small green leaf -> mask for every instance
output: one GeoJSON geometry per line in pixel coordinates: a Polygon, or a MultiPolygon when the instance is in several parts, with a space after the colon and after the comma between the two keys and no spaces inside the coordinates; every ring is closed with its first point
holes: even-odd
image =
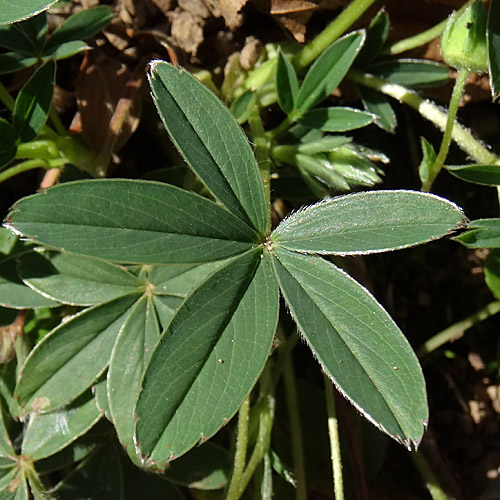
{"type": "Polygon", "coordinates": [[[489,252],[484,264],[484,274],[486,283],[493,294],[496,298],[500,300],[500,249],[493,249],[489,252]]]}
{"type": "Polygon", "coordinates": [[[375,116],[375,120],[374,121],[376,125],[385,130],[392,133],[394,132],[397,124],[396,116],[389,101],[385,95],[373,89],[359,85],[357,88],[363,102],[366,111],[375,116]]]}
{"type": "Polygon", "coordinates": [[[58,0],[0,0],[0,24],[10,24],[31,17],[40,12],[47,9],[58,0]]]}
{"type": "Polygon", "coordinates": [[[43,60],[47,60],[52,59],[60,60],[65,59],[71,57],[76,54],[89,49],[90,47],[83,41],[78,40],[74,41],[67,42],[59,46],[54,47],[51,49],[46,51],[43,56],[43,60]]]}
{"type": "Polygon", "coordinates": [[[374,121],[374,116],[368,113],[356,109],[344,107],[331,107],[327,108],[316,108],[305,113],[299,122],[305,126],[327,132],[342,132],[364,127],[368,125],[374,121]]]}
{"type": "Polygon", "coordinates": [[[142,378],[147,364],[160,336],[160,327],[152,299],[143,297],[134,307],[121,329],[112,352],[108,371],[107,388],[111,420],[115,427],[119,439],[133,461],[138,465],[140,463],[135,453],[133,439],[135,423],[134,408],[140,391],[142,378]],[[122,389],[126,387],[126,392],[122,389]]]}
{"type": "Polygon", "coordinates": [[[459,207],[447,200],[434,195],[402,190],[364,192],[333,198],[301,210],[287,218],[276,229],[270,237],[276,246],[307,253],[350,255],[365,254],[399,249],[413,246],[442,237],[465,225],[467,220],[459,207]]]}
{"type": "Polygon", "coordinates": [[[449,79],[449,68],[445,65],[433,61],[410,59],[399,59],[375,63],[369,66],[365,71],[393,83],[409,87],[420,87],[428,85],[434,85],[447,82],[449,79]]]}
{"type": "Polygon", "coordinates": [[[464,181],[483,185],[496,186],[500,185],[500,165],[482,165],[477,165],[446,166],[446,169],[453,175],[464,181]]]}
{"type": "Polygon", "coordinates": [[[112,180],[77,181],[56,186],[43,193],[25,198],[17,202],[8,218],[8,225],[17,232],[40,243],[70,252],[97,258],[129,263],[192,263],[218,260],[244,252],[252,247],[257,238],[253,230],[232,214],[209,200],[170,185],[146,181],[112,180]]]}
{"type": "Polygon", "coordinates": [[[38,59],[34,57],[27,57],[21,54],[13,52],[9,52],[0,54],[0,75],[11,73],[18,71],[22,69],[30,67],[34,65],[38,62],[38,59]]]}
{"type": "Polygon", "coordinates": [[[301,86],[297,97],[296,108],[303,114],[319,102],[323,101],[339,84],[349,69],[362,46],[365,39],[365,35],[364,31],[355,31],[339,39],[321,54],[308,71],[301,86]]]}
{"type": "Polygon", "coordinates": [[[313,155],[319,153],[327,153],[349,143],[352,141],[352,137],[341,136],[335,135],[337,136],[326,136],[314,141],[309,142],[305,142],[301,144],[297,147],[297,151],[306,155],[313,155]]]}
{"type": "Polygon", "coordinates": [[[432,168],[436,161],[437,156],[432,145],[423,137],[421,138],[422,159],[418,169],[420,179],[423,184],[428,182],[430,168],[432,168]]]}
{"type": "Polygon", "coordinates": [[[64,448],[81,436],[94,426],[102,416],[96,406],[94,398],[89,391],[65,408],[54,412],[43,414],[34,413],[31,417],[23,438],[22,454],[35,461],[51,456],[64,448]]]}
{"type": "Polygon", "coordinates": [[[166,128],[178,150],[216,199],[242,220],[250,224],[259,232],[265,231],[267,216],[263,185],[255,158],[245,135],[228,110],[213,93],[186,71],[161,61],[153,61],[149,78],[156,106],[166,128]]]}
{"type": "Polygon", "coordinates": [[[0,305],[10,308],[19,309],[28,309],[42,307],[54,307],[59,305],[59,303],[41,295],[24,284],[17,274],[14,258],[9,258],[0,261],[0,305]]]}
{"type": "Polygon", "coordinates": [[[19,470],[17,466],[16,462],[12,461],[12,466],[3,468],[0,469],[0,492],[2,500],[10,500],[14,498],[14,493],[10,491],[9,486],[14,486],[17,481],[13,482],[18,475],[19,470]]]}
{"type": "Polygon", "coordinates": [[[275,267],[281,290],[300,331],[316,358],[339,390],[368,420],[399,442],[410,448],[412,444],[416,447],[421,439],[428,417],[424,377],[416,357],[402,333],[386,312],[367,291],[337,267],[317,256],[302,255],[282,249],[276,249],[275,267]]]}
{"type": "Polygon", "coordinates": [[[231,457],[228,451],[218,445],[208,441],[201,446],[193,448],[187,454],[176,460],[166,469],[164,474],[167,479],[177,484],[191,488],[202,490],[214,490],[223,488],[227,483],[230,476],[231,466],[231,457]]]}
{"type": "Polygon", "coordinates": [[[18,271],[20,276],[25,283],[42,295],[56,301],[72,305],[94,305],[107,302],[118,297],[134,293],[140,293],[144,288],[144,284],[124,268],[107,262],[38,248],[34,251],[24,254],[18,258],[18,271]]]}
{"type": "Polygon", "coordinates": [[[2,500],[29,500],[30,494],[26,477],[21,471],[19,473],[15,480],[9,484],[6,492],[5,489],[2,493],[2,500]]]}
{"type": "Polygon", "coordinates": [[[469,248],[500,248],[500,219],[496,218],[490,219],[480,219],[474,220],[469,223],[469,230],[462,234],[453,238],[469,248]]]}
{"type": "Polygon", "coordinates": [[[88,500],[125,500],[124,480],[121,461],[120,450],[115,446],[109,444],[102,447],[77,466],[71,473],[52,490],[57,500],[75,500],[75,492],[77,492],[77,498],[88,500]]]}
{"type": "Polygon", "coordinates": [[[13,159],[14,159],[17,151],[17,139],[18,137],[16,129],[9,123],[5,119],[0,118],[0,168],[6,165],[13,159]]]}
{"type": "Polygon", "coordinates": [[[291,113],[295,109],[295,105],[299,90],[299,84],[296,72],[289,60],[283,56],[281,50],[278,54],[277,70],[276,77],[276,86],[278,101],[278,103],[282,110],[287,114],[291,113]]]}
{"type": "Polygon", "coordinates": [[[488,70],[490,78],[490,85],[493,99],[497,99],[500,95],[500,0],[490,0],[489,7],[486,36],[488,51],[488,70]]]}
{"type": "Polygon", "coordinates": [[[371,22],[366,34],[366,41],[355,61],[355,67],[363,67],[377,57],[381,51],[387,39],[390,25],[389,16],[382,7],[378,12],[371,22]]]}
{"type": "Polygon", "coordinates": [[[107,367],[115,340],[129,313],[129,309],[138,297],[134,295],[129,295],[83,311],[59,326],[43,338],[30,353],[23,367],[15,393],[20,404],[25,406],[27,411],[48,411],[60,408],[74,400],[87,389],[107,367]]]}
{"type": "Polygon", "coordinates": [[[0,457],[5,458],[11,458],[17,456],[13,448],[12,443],[8,434],[7,430],[5,426],[3,404],[0,408],[0,457]]]}
{"type": "Polygon", "coordinates": [[[42,129],[45,124],[52,101],[55,83],[56,66],[55,61],[50,60],[38,68],[21,90],[18,95],[15,104],[13,114],[13,126],[17,130],[19,137],[22,142],[27,142],[33,140],[42,129]]]}
{"type": "Polygon", "coordinates": [[[240,96],[231,106],[231,112],[239,125],[244,124],[248,119],[252,110],[256,104],[257,100],[256,93],[249,90],[240,96]]]}
{"type": "Polygon", "coordinates": [[[255,250],[231,260],[212,275],[187,297],[163,334],[147,368],[137,406],[136,442],[140,453],[145,455],[146,465],[155,462],[160,465],[182,455],[198,442],[209,438],[232,417],[256,381],[268,357],[277,322],[279,296],[268,255],[255,250]]]}
{"type": "Polygon", "coordinates": [[[95,402],[98,409],[100,413],[104,415],[111,422],[111,414],[109,406],[109,400],[107,390],[107,372],[105,372],[100,378],[98,382],[92,386],[92,390],[95,396],[95,402]]]}
{"type": "Polygon", "coordinates": [[[72,41],[84,40],[98,33],[110,23],[114,16],[113,12],[108,7],[102,6],[98,6],[80,11],[72,15],[54,30],[46,44],[45,48],[45,52],[51,49],[72,41]]]}

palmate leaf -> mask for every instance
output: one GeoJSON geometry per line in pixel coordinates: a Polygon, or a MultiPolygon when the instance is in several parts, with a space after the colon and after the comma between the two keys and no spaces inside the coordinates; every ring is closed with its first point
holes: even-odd
{"type": "Polygon", "coordinates": [[[137,415],[136,438],[138,452],[145,457],[145,465],[161,465],[184,453],[199,441],[210,437],[231,418],[251,389],[263,368],[270,350],[278,315],[278,288],[270,264],[270,254],[255,250],[231,260],[213,274],[188,296],[164,332],[145,373],[142,390],[135,410],[137,415]]]}
{"type": "Polygon", "coordinates": [[[151,264],[208,262],[239,254],[251,248],[258,238],[254,230],[223,208],[206,199],[173,186],[147,181],[109,180],[92,180],[66,183],[18,201],[9,215],[7,225],[13,230],[39,243],[73,253],[119,262],[151,264]]]}
{"type": "Polygon", "coordinates": [[[325,371],[333,381],[341,393],[350,400],[361,413],[375,425],[408,447],[419,443],[428,419],[424,378],[416,357],[403,335],[390,317],[367,291],[337,267],[317,256],[303,255],[283,249],[277,249],[274,263],[281,290],[302,335],[325,371]]]}
{"type": "Polygon", "coordinates": [[[151,70],[149,78],[156,106],[166,128],[177,148],[189,165],[200,178],[217,200],[243,221],[247,222],[259,232],[263,232],[267,222],[267,212],[263,186],[256,161],[247,139],[242,130],[237,124],[229,111],[214,94],[186,71],[161,61],[154,61],[151,66],[151,70]]]}
{"type": "Polygon", "coordinates": [[[364,192],[333,198],[298,211],[282,222],[271,235],[271,240],[279,247],[300,252],[309,253],[348,255],[367,254],[410,247],[439,238],[465,226],[467,220],[459,207],[445,199],[433,195],[409,191],[395,190],[364,192]]]}

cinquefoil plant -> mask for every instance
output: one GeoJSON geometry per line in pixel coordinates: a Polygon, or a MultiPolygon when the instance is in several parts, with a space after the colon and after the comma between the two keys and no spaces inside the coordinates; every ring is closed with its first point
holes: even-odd
{"type": "Polygon", "coordinates": [[[325,373],[368,420],[408,448],[420,442],[428,417],[424,379],[416,357],[399,328],[368,291],[324,257],[330,255],[359,255],[405,248],[448,235],[467,222],[459,207],[434,195],[401,190],[366,192],[328,199],[294,213],[271,230],[269,176],[265,163],[259,167],[246,136],[221,101],[186,71],[157,60],[151,66],[149,77],[156,106],[175,145],[214,199],[208,199],[167,184],[127,180],[95,180],[62,184],[16,202],[5,225],[26,239],[63,253],[45,250],[29,258],[46,258],[51,270],[34,276],[26,261],[24,280],[44,295],[62,302],[91,305],[41,340],[26,360],[15,391],[22,412],[51,412],[73,402],[107,372],[95,394],[115,425],[120,440],[136,463],[161,469],[198,443],[210,437],[234,415],[258,379],[270,355],[277,325],[280,292],[300,331],[325,373]],[[60,273],[72,273],[74,282],[94,276],[94,292],[83,296],[67,292],[63,298],[49,282],[60,273]],[[175,290],[170,281],[197,264],[204,268],[184,291],[175,290]],[[128,270],[105,261],[139,266],[128,270]],[[169,307],[165,297],[178,298],[169,307]]]}

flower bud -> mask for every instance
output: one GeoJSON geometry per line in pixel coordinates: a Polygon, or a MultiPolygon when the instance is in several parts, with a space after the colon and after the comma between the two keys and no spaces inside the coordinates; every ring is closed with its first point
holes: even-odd
{"type": "Polygon", "coordinates": [[[464,68],[471,72],[486,72],[488,69],[488,55],[486,39],[486,35],[487,15],[481,1],[477,0],[460,14],[456,12],[449,18],[441,40],[441,46],[444,59],[449,65],[459,69],[464,68]]]}

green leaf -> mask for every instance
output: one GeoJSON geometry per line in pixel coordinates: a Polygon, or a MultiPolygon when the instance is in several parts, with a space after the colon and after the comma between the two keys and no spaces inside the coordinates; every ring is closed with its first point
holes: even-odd
{"type": "Polygon", "coordinates": [[[359,85],[357,88],[363,102],[366,111],[375,116],[375,120],[374,121],[376,125],[385,130],[392,133],[394,132],[397,124],[396,116],[389,101],[385,95],[373,89],[359,85]]]}
{"type": "Polygon", "coordinates": [[[32,415],[23,438],[22,454],[35,461],[51,456],[66,447],[93,427],[101,417],[101,413],[97,409],[93,395],[89,391],[65,408],[51,413],[41,414],[36,413],[32,415]]]}
{"type": "Polygon", "coordinates": [[[421,138],[422,159],[418,169],[420,179],[423,184],[427,182],[429,178],[429,174],[430,168],[432,168],[436,161],[437,156],[433,147],[423,136],[421,138]]]}
{"type": "Polygon", "coordinates": [[[453,238],[469,248],[500,248],[500,219],[493,218],[491,219],[479,219],[471,221],[469,225],[469,230],[462,234],[453,238]]]}
{"type": "Polygon", "coordinates": [[[146,464],[154,462],[161,464],[182,455],[198,442],[209,438],[232,417],[256,381],[267,359],[276,327],[279,305],[277,284],[272,272],[268,255],[255,250],[232,260],[218,270],[187,297],[168,326],[151,358],[143,382],[143,388],[136,407],[138,418],[136,430],[138,452],[145,455],[146,464]]]}
{"type": "Polygon", "coordinates": [[[4,26],[0,26],[0,45],[8,49],[21,54],[38,58],[44,44],[47,31],[47,21],[45,12],[24,21],[4,26]]]}
{"type": "Polygon", "coordinates": [[[364,192],[333,198],[301,210],[287,218],[276,229],[270,237],[276,246],[307,253],[350,255],[365,254],[405,248],[440,238],[464,226],[466,219],[461,209],[448,200],[429,194],[400,190],[364,192]]]}
{"type": "Polygon", "coordinates": [[[240,96],[231,106],[230,110],[238,124],[244,124],[248,119],[252,110],[256,104],[257,100],[256,93],[249,90],[240,96]]]}
{"type": "Polygon", "coordinates": [[[94,305],[103,303],[119,297],[133,293],[141,293],[144,289],[144,284],[135,276],[122,267],[103,261],[38,248],[32,252],[26,253],[18,258],[18,271],[20,276],[25,283],[42,295],[56,301],[72,305],[94,305]]]}
{"type": "Polygon", "coordinates": [[[326,136],[314,141],[309,142],[305,142],[299,145],[297,149],[298,152],[308,155],[313,155],[317,153],[327,152],[331,152],[331,151],[349,143],[352,141],[352,137],[341,136],[335,135],[337,136],[326,136]]]}
{"type": "Polygon", "coordinates": [[[275,267],[281,290],[300,331],[320,364],[339,390],[368,420],[399,442],[410,448],[412,444],[416,447],[421,439],[428,417],[424,378],[416,357],[402,333],[386,312],[367,291],[337,267],[317,256],[302,255],[282,249],[277,249],[275,267]]]}
{"type": "Polygon", "coordinates": [[[34,65],[38,62],[37,58],[33,57],[27,57],[21,54],[13,52],[9,52],[0,54],[0,75],[6,74],[18,71],[22,69],[30,67],[34,65]]]}
{"type": "Polygon", "coordinates": [[[488,70],[490,78],[490,85],[493,99],[497,99],[500,94],[500,0],[491,0],[489,6],[487,26],[486,36],[488,51],[488,70]]]}
{"type": "Polygon", "coordinates": [[[20,471],[15,480],[9,484],[6,492],[5,489],[2,493],[2,500],[29,500],[29,491],[27,481],[25,475],[20,471]]]}
{"type": "Polygon", "coordinates": [[[295,105],[299,90],[299,84],[296,72],[289,60],[283,56],[282,52],[280,50],[278,53],[276,80],[276,87],[278,102],[281,109],[287,114],[291,113],[295,109],[295,105]]]}
{"type": "Polygon", "coordinates": [[[77,181],[56,186],[42,193],[18,201],[9,216],[8,225],[15,231],[40,243],[73,253],[120,262],[152,264],[157,263],[189,263],[213,261],[241,253],[249,249],[257,238],[255,232],[237,218],[211,201],[173,186],[153,182],[112,179],[107,180],[77,181]]]}
{"type": "Polygon", "coordinates": [[[327,132],[342,132],[364,127],[368,125],[374,121],[374,116],[368,113],[356,109],[344,107],[330,107],[328,108],[318,108],[308,111],[299,121],[301,124],[311,128],[327,132]]]}
{"type": "Polygon", "coordinates": [[[230,477],[231,465],[231,456],[228,451],[218,445],[208,441],[201,446],[193,448],[187,454],[176,460],[165,470],[164,476],[170,481],[191,488],[202,490],[213,490],[223,488],[227,483],[230,477]]]}
{"type": "Polygon", "coordinates": [[[352,64],[356,56],[364,43],[365,35],[364,31],[355,31],[339,39],[321,54],[308,71],[301,86],[297,97],[296,108],[302,114],[319,102],[323,101],[340,83],[352,64]]]}
{"type": "Polygon", "coordinates": [[[386,42],[390,26],[389,17],[383,8],[381,8],[371,22],[366,34],[366,41],[356,59],[355,64],[356,67],[361,67],[367,64],[377,57],[382,50],[383,46],[386,42]]]}
{"type": "Polygon", "coordinates": [[[0,404],[0,457],[5,458],[9,458],[17,456],[13,448],[12,443],[9,436],[5,425],[3,404],[0,404]]]}
{"type": "Polygon", "coordinates": [[[48,411],[60,408],[74,400],[87,389],[107,367],[116,338],[129,313],[129,309],[138,298],[135,294],[116,299],[108,303],[91,308],[77,314],[44,337],[31,352],[24,365],[15,393],[19,402],[28,411],[48,411]]]}
{"type": "Polygon", "coordinates": [[[120,455],[119,450],[115,446],[109,445],[102,447],[85,460],[72,472],[52,490],[57,500],[75,500],[75,493],[79,499],[92,500],[123,500],[125,495],[124,486],[124,480],[120,455]]]}
{"type": "Polygon", "coordinates": [[[9,123],[5,119],[0,118],[0,168],[6,165],[13,159],[14,159],[17,151],[17,132],[15,128],[9,123]]]}
{"type": "Polygon", "coordinates": [[[112,352],[109,367],[107,381],[107,388],[111,420],[115,427],[119,439],[133,461],[139,466],[139,460],[135,453],[133,439],[135,423],[134,409],[141,387],[141,383],[146,366],[157,343],[160,336],[160,326],[156,314],[152,299],[144,296],[135,306],[121,329],[112,352]],[[126,392],[122,389],[126,387],[126,392]]]}
{"type": "Polygon", "coordinates": [[[14,461],[12,461],[12,466],[0,469],[0,492],[2,500],[7,499],[14,499],[14,492],[10,491],[9,487],[13,487],[17,481],[13,482],[18,475],[19,470],[14,461]]]}
{"type": "Polygon", "coordinates": [[[42,307],[54,307],[59,305],[59,303],[41,295],[24,284],[17,274],[14,258],[9,258],[0,261],[0,305],[10,308],[19,309],[28,309],[42,307]]]}
{"type": "Polygon", "coordinates": [[[28,18],[42,11],[47,9],[58,0],[0,0],[0,24],[8,24],[28,18]]]}
{"type": "Polygon", "coordinates": [[[495,186],[500,185],[500,165],[484,165],[479,164],[475,165],[446,166],[446,169],[453,175],[464,181],[484,185],[495,186]]]}
{"type": "Polygon", "coordinates": [[[61,45],[48,50],[44,53],[43,60],[53,59],[60,60],[65,59],[71,57],[76,54],[91,48],[83,41],[78,40],[74,41],[67,42],[61,45]]]}
{"type": "Polygon", "coordinates": [[[71,41],[84,40],[98,33],[110,23],[114,16],[113,12],[108,7],[102,6],[98,6],[80,11],[72,15],[54,30],[46,44],[45,51],[49,50],[71,41]]]}
{"type": "Polygon", "coordinates": [[[178,150],[216,199],[235,215],[261,232],[265,230],[267,213],[263,187],[257,164],[247,138],[228,110],[213,93],[186,71],[160,61],[153,61],[149,78],[156,106],[166,128],[178,150]]]}
{"type": "Polygon", "coordinates": [[[484,264],[484,274],[486,283],[493,294],[496,298],[500,300],[500,249],[493,249],[489,252],[484,264]]]}
{"type": "Polygon", "coordinates": [[[17,132],[22,142],[27,142],[33,140],[42,129],[45,124],[52,101],[55,83],[56,66],[55,61],[50,60],[38,68],[21,90],[18,95],[15,104],[13,114],[13,125],[17,132]]]}
{"type": "Polygon", "coordinates": [[[92,391],[94,392],[96,405],[100,413],[104,415],[111,422],[111,414],[109,406],[109,400],[107,390],[107,372],[105,372],[100,378],[96,384],[92,386],[92,391]]]}
{"type": "Polygon", "coordinates": [[[400,59],[374,63],[365,70],[369,73],[393,83],[409,87],[419,87],[429,85],[434,85],[447,82],[449,79],[449,71],[448,66],[433,61],[410,59],[400,59]]]}

